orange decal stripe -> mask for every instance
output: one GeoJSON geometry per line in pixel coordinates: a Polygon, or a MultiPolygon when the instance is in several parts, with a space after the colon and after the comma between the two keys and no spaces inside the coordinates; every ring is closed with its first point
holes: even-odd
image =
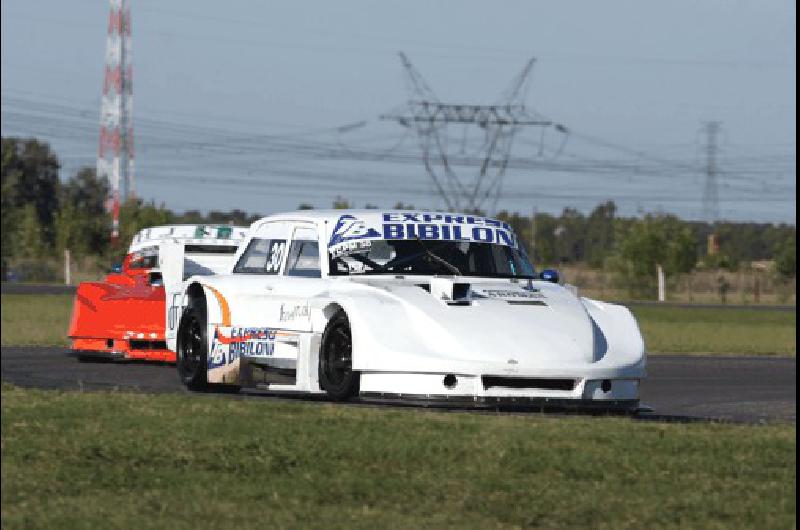
{"type": "Polygon", "coordinates": [[[231,318],[230,309],[227,301],[221,293],[216,289],[210,286],[206,286],[215,296],[219,304],[221,310],[222,316],[222,327],[231,327],[231,318]]]}

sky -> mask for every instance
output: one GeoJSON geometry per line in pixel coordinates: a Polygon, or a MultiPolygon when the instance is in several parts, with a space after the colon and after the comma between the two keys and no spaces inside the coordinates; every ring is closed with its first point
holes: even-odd
{"type": "MultiPolygon", "coordinates": [[[[485,198],[484,209],[558,213],[567,206],[587,213],[600,201],[615,200],[620,214],[673,213],[689,219],[705,219],[706,121],[721,122],[717,158],[720,219],[796,224],[796,9],[794,1],[762,0],[487,2],[472,1],[208,2],[132,0],[136,194],[176,210],[238,209],[265,214],[293,209],[301,203],[327,208],[338,195],[359,206],[390,207],[399,201],[428,209],[445,206],[423,166],[416,132],[380,115],[400,110],[411,97],[397,52],[403,50],[442,102],[494,104],[530,57],[536,57],[525,106],[569,129],[567,136],[551,128],[527,127],[518,131],[512,143],[510,164],[497,199],[485,198]]],[[[109,4],[100,0],[2,0],[2,135],[35,136],[50,142],[62,162],[62,180],[95,163],[109,4]]],[[[451,156],[477,154],[486,140],[483,129],[475,127],[449,127],[443,140],[451,156]]],[[[477,179],[477,166],[453,167],[466,189],[477,179]]]]}

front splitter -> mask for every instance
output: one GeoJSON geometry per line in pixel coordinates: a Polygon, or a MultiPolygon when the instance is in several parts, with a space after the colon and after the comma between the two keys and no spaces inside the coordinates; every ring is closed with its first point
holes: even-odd
{"type": "Polygon", "coordinates": [[[598,400],[533,397],[518,397],[461,396],[441,395],[428,395],[370,392],[362,392],[359,397],[364,401],[379,403],[383,402],[392,404],[403,403],[411,405],[429,407],[448,407],[535,411],[550,412],[563,412],[567,411],[624,414],[632,414],[639,411],[639,400],[598,400]]]}
{"type": "Polygon", "coordinates": [[[83,360],[109,361],[126,359],[126,355],[124,352],[110,351],[82,350],[69,349],[68,355],[83,360]]]}

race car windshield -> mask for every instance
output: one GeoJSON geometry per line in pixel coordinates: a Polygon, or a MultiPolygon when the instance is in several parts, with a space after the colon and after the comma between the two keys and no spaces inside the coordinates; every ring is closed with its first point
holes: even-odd
{"type": "Polygon", "coordinates": [[[534,269],[524,252],[509,246],[490,243],[459,241],[393,240],[372,240],[367,247],[339,254],[329,254],[331,275],[377,274],[429,275],[438,274],[451,275],[455,274],[484,277],[521,278],[527,279],[536,277],[534,269]]]}
{"type": "Polygon", "coordinates": [[[152,247],[147,247],[135,252],[131,253],[131,256],[128,267],[131,269],[145,269],[156,268],[158,265],[158,249],[157,245],[152,247]]]}

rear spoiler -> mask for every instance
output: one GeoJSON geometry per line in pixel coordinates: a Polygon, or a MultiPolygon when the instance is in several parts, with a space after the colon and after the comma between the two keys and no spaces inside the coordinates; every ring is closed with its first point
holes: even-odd
{"type": "Polygon", "coordinates": [[[214,244],[190,242],[176,239],[167,239],[160,242],[159,249],[159,267],[165,291],[166,328],[165,333],[168,349],[175,350],[178,323],[182,312],[184,284],[185,280],[192,276],[201,276],[227,273],[230,269],[237,246],[235,240],[225,241],[225,244],[214,244]]]}

